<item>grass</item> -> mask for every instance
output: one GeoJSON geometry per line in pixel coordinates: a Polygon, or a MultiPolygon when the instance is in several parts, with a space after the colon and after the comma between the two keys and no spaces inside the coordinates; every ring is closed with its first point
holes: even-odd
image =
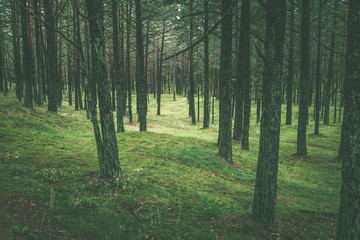
{"type": "Polygon", "coordinates": [[[313,121],[308,126],[308,157],[296,156],[297,106],[294,106],[293,126],[284,125],[286,105],[282,106],[283,116],[281,129],[277,208],[277,226],[273,229],[265,229],[251,220],[251,206],[255,180],[260,128],[255,122],[255,106],[253,106],[250,130],[250,151],[242,151],[239,142],[233,142],[233,166],[219,159],[217,146],[218,114],[215,112],[215,123],[203,130],[201,122],[191,126],[186,98],[179,96],[174,102],[171,95],[162,95],[161,117],[156,115],[156,101],[150,96],[148,119],[148,132],[138,132],[138,123],[131,124],[125,119],[125,133],[117,133],[118,143],[123,179],[100,179],[95,142],[91,123],[87,120],[85,111],[76,111],[64,101],[58,114],[47,112],[45,107],[36,107],[32,110],[24,108],[15,98],[12,91],[7,97],[0,96],[0,239],[288,239],[334,239],[339,204],[340,166],[336,159],[341,127],[338,123],[320,127],[321,136],[313,135],[313,121]]]}

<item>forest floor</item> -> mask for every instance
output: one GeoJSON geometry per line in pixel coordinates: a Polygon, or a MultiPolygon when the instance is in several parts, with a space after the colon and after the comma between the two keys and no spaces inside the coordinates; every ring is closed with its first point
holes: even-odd
{"type": "MultiPolygon", "coordinates": [[[[298,108],[294,105],[293,126],[285,126],[285,104],[282,114],[277,206],[277,226],[272,229],[265,229],[251,220],[251,208],[255,179],[260,131],[260,126],[255,123],[256,109],[253,103],[250,131],[250,151],[243,151],[239,142],[233,141],[233,159],[235,164],[231,165],[219,158],[217,145],[218,113],[215,111],[215,123],[203,130],[201,122],[191,126],[186,98],[178,96],[176,101],[172,101],[172,95],[162,95],[161,116],[156,116],[156,101],[150,96],[148,119],[148,132],[138,132],[138,123],[130,124],[125,117],[125,133],[117,133],[118,144],[123,179],[99,179],[99,169],[92,125],[86,118],[86,111],[76,111],[65,100],[58,114],[48,112],[46,107],[36,107],[32,110],[24,108],[11,91],[7,97],[0,96],[0,239],[330,239],[335,237],[339,198],[341,165],[336,159],[340,138],[341,124],[320,125],[321,136],[313,136],[314,124],[311,116],[308,131],[308,157],[296,156],[297,114],[298,108]]],[[[200,118],[202,122],[202,103],[200,118]]],[[[138,117],[134,114],[135,123],[138,117]]]]}

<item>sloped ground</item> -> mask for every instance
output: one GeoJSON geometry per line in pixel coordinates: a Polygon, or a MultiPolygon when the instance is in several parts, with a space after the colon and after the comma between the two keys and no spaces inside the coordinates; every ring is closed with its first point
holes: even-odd
{"type": "Polygon", "coordinates": [[[335,236],[336,221],[339,202],[340,166],[336,159],[340,135],[340,125],[321,126],[321,136],[314,136],[311,121],[308,134],[308,157],[296,157],[296,118],[293,126],[281,126],[280,159],[278,182],[278,223],[276,229],[265,229],[252,222],[250,214],[258,151],[259,126],[252,119],[250,131],[250,151],[242,151],[239,143],[234,141],[234,165],[229,165],[217,156],[217,113],[215,113],[215,123],[204,131],[200,123],[193,127],[188,116],[186,98],[177,96],[177,102],[172,101],[172,95],[162,97],[162,115],[157,117],[155,100],[150,97],[148,121],[149,131],[145,133],[138,132],[138,124],[126,124],[126,133],[117,133],[123,179],[99,179],[97,156],[92,127],[84,111],[74,111],[65,101],[58,114],[48,113],[44,107],[37,107],[33,110],[26,109],[16,101],[13,91],[8,97],[0,96],[0,239],[216,239],[329,239],[335,236]]]}

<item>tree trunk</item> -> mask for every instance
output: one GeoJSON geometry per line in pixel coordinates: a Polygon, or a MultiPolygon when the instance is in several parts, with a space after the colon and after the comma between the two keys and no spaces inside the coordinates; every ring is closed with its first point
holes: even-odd
{"type": "Polygon", "coordinates": [[[344,96],[345,104],[341,143],[343,147],[342,168],[342,178],[340,194],[340,203],[339,220],[337,228],[337,234],[336,239],[360,239],[360,224],[359,220],[360,216],[360,131],[360,60],[360,2],[357,0],[349,0],[348,12],[347,37],[346,68],[345,84],[344,88],[345,92],[344,96]]]}
{"type": "Polygon", "coordinates": [[[209,18],[208,9],[208,1],[210,0],[204,0],[204,9],[205,13],[204,24],[204,31],[206,34],[204,40],[204,86],[205,84],[204,91],[204,111],[203,128],[208,128],[209,126],[209,117],[210,119],[209,110],[209,38],[207,33],[208,31],[209,18]]]}
{"type": "Polygon", "coordinates": [[[243,121],[242,144],[242,150],[249,150],[249,130],[250,124],[251,102],[251,90],[250,92],[251,87],[250,66],[250,0],[243,0],[241,8],[241,24],[240,31],[239,48],[239,53],[241,53],[240,58],[240,65],[241,65],[240,69],[241,73],[240,77],[243,78],[244,86],[244,116],[243,121]]]}
{"type": "Polygon", "coordinates": [[[29,21],[29,13],[28,4],[27,0],[20,0],[21,16],[22,39],[23,45],[23,61],[24,73],[25,91],[24,106],[28,108],[33,108],[33,84],[34,78],[33,74],[34,66],[33,51],[31,41],[29,21]]]}
{"type": "Polygon", "coordinates": [[[317,49],[316,72],[316,86],[315,105],[315,129],[314,133],[315,135],[319,135],[319,131],[320,111],[320,101],[321,85],[321,81],[320,77],[321,73],[320,74],[321,58],[321,29],[322,9],[322,0],[320,0],[319,3],[318,25],[318,30],[317,49]]]}
{"type": "Polygon", "coordinates": [[[41,33],[42,29],[41,22],[38,18],[42,17],[41,16],[40,14],[41,10],[40,1],[38,0],[34,0],[33,5],[35,17],[35,34],[36,54],[36,71],[37,75],[36,76],[38,84],[38,93],[37,104],[41,106],[43,106],[44,102],[43,91],[43,80],[42,78],[44,69],[43,68],[42,62],[43,56],[43,49],[41,45],[41,38],[42,34],[41,33]]]}
{"type": "MultiPolygon", "coordinates": [[[[195,103],[194,96],[195,92],[194,73],[193,53],[193,49],[192,47],[189,51],[189,82],[190,86],[189,93],[189,115],[192,119],[192,124],[195,125],[196,123],[195,107],[195,103]]],[[[189,28],[190,34],[190,39],[189,43],[190,47],[193,43],[194,27],[194,17],[192,16],[193,10],[193,0],[190,0],[190,24],[189,28]]]]}
{"type": "Polygon", "coordinates": [[[308,116],[309,91],[310,75],[310,9],[310,0],[302,0],[301,25],[301,55],[300,90],[300,94],[299,115],[298,122],[297,145],[297,155],[307,155],[306,138],[306,128],[308,116]]]}
{"type": "Polygon", "coordinates": [[[232,90],[231,92],[232,80],[232,12],[232,0],[222,0],[221,9],[223,19],[221,23],[221,47],[220,70],[220,92],[219,115],[219,154],[227,161],[231,163],[233,162],[232,157],[232,131],[231,104],[232,90]]]}
{"type": "Polygon", "coordinates": [[[265,55],[263,82],[263,95],[262,93],[263,104],[261,121],[259,154],[258,158],[254,196],[252,206],[252,215],[254,220],[263,224],[267,227],[275,227],[276,211],[277,179],[279,152],[280,129],[281,117],[281,105],[282,67],[284,47],[286,12],[286,0],[267,0],[266,30],[265,55]]]}
{"type": "MultiPolygon", "coordinates": [[[[328,70],[328,75],[326,85],[325,93],[325,97],[324,101],[325,101],[324,121],[324,125],[329,125],[330,115],[330,99],[331,89],[334,81],[333,70],[334,53],[335,47],[335,38],[336,20],[336,16],[334,16],[333,23],[333,29],[331,37],[331,42],[329,59],[328,70]]],[[[335,12],[337,9],[337,4],[338,0],[335,0],[335,12]]]]}
{"type": "Polygon", "coordinates": [[[103,31],[103,20],[104,8],[102,0],[86,0],[87,10],[88,8],[92,55],[92,69],[93,73],[92,78],[97,80],[99,101],[100,116],[102,137],[102,146],[103,160],[100,164],[100,177],[108,177],[119,178],[121,174],[117,142],[111,103],[109,82],[107,76],[107,69],[105,51],[105,39],[103,31]]]}
{"type": "Polygon", "coordinates": [[[156,82],[157,88],[157,115],[160,115],[161,98],[161,94],[162,86],[161,87],[162,81],[162,72],[163,56],[164,44],[165,32],[166,22],[164,19],[163,23],[162,36],[161,44],[160,55],[159,57],[159,50],[158,52],[157,61],[158,59],[157,76],[157,84],[156,82]]]}
{"type": "Polygon", "coordinates": [[[294,62],[294,48],[295,50],[294,41],[295,13],[294,4],[294,0],[289,1],[291,2],[290,10],[291,8],[290,21],[290,28],[289,32],[290,36],[289,43],[289,55],[288,68],[286,96],[287,96],[287,101],[286,120],[286,125],[292,125],[292,100],[293,84],[294,72],[293,74],[294,62]]]}
{"type": "Polygon", "coordinates": [[[116,88],[116,95],[117,127],[117,132],[124,132],[123,113],[123,97],[122,80],[120,74],[121,68],[119,52],[118,25],[118,19],[117,15],[118,13],[117,0],[112,0],[112,7],[113,29],[113,53],[114,75],[114,80],[116,88]]]}
{"type": "Polygon", "coordinates": [[[131,93],[132,95],[131,86],[131,68],[130,49],[130,29],[131,17],[132,1],[130,0],[127,9],[127,40],[126,38],[127,44],[127,48],[126,57],[127,63],[126,68],[127,66],[126,73],[127,80],[128,100],[128,104],[129,118],[129,122],[132,123],[133,122],[132,109],[132,98],[131,93]]]}
{"type": "Polygon", "coordinates": [[[144,50],[142,32],[141,9],[140,0],[135,0],[136,16],[136,38],[137,56],[136,63],[137,61],[136,76],[139,90],[138,100],[139,98],[139,112],[138,110],[140,126],[140,131],[146,131],[147,129],[146,114],[147,116],[147,95],[146,82],[145,73],[144,54],[144,50]]]}
{"type": "Polygon", "coordinates": [[[5,78],[5,62],[4,53],[5,53],[4,49],[5,45],[3,43],[3,34],[2,17],[2,13],[0,13],[0,92],[4,92],[5,91],[4,95],[6,95],[7,91],[7,82],[5,78]]]}
{"type": "Polygon", "coordinates": [[[15,79],[16,87],[16,96],[20,102],[23,96],[23,81],[21,64],[20,49],[20,40],[18,22],[18,13],[17,15],[18,10],[17,6],[18,6],[15,2],[15,0],[11,0],[10,2],[11,10],[11,17],[12,29],[13,39],[12,37],[13,43],[14,65],[15,75],[16,81],[15,79]]]}
{"type": "Polygon", "coordinates": [[[44,0],[45,21],[47,22],[46,30],[47,46],[47,58],[46,56],[47,62],[46,66],[47,68],[47,72],[46,77],[47,81],[48,107],[49,111],[57,112],[57,97],[56,92],[57,94],[56,88],[57,84],[56,83],[57,78],[56,77],[56,68],[53,66],[56,66],[56,37],[54,28],[55,26],[54,14],[53,1],[51,0],[44,0]]]}

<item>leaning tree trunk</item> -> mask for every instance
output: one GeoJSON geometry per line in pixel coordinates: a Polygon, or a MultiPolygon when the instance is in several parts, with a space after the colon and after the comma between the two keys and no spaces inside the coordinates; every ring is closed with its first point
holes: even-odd
{"type": "Polygon", "coordinates": [[[310,0],[302,0],[301,27],[301,59],[300,82],[300,94],[299,115],[298,122],[297,145],[297,155],[307,155],[306,138],[306,128],[308,116],[309,93],[310,73],[310,9],[310,0]]]}
{"type": "Polygon", "coordinates": [[[232,118],[231,107],[232,89],[231,91],[232,83],[232,15],[232,0],[222,0],[222,14],[223,18],[221,24],[221,47],[220,70],[220,92],[219,115],[219,135],[218,139],[219,145],[219,154],[227,161],[231,163],[233,162],[232,157],[232,118]]]}
{"type": "Polygon", "coordinates": [[[286,12],[286,0],[267,0],[266,30],[265,53],[263,80],[263,95],[262,93],[263,102],[261,122],[261,130],[259,152],[258,158],[254,196],[252,206],[252,215],[254,220],[263,224],[268,227],[275,227],[276,211],[277,183],[277,178],[279,154],[280,126],[281,120],[281,99],[282,77],[282,67],[284,47],[286,12]]]}
{"type": "Polygon", "coordinates": [[[103,22],[104,6],[103,0],[86,0],[89,17],[89,23],[92,53],[92,78],[97,80],[99,103],[101,127],[102,139],[102,151],[103,155],[102,162],[100,162],[100,177],[110,177],[119,178],[121,175],[119,156],[113,116],[111,102],[109,82],[107,76],[107,67],[105,51],[105,40],[102,22],[103,22]]]}
{"type": "Polygon", "coordinates": [[[344,118],[342,128],[342,142],[343,146],[342,155],[342,178],[340,198],[340,208],[336,239],[340,240],[345,239],[360,239],[360,150],[360,64],[360,1],[356,0],[349,0],[348,16],[346,64],[345,87],[345,92],[344,96],[345,100],[344,118]]]}

